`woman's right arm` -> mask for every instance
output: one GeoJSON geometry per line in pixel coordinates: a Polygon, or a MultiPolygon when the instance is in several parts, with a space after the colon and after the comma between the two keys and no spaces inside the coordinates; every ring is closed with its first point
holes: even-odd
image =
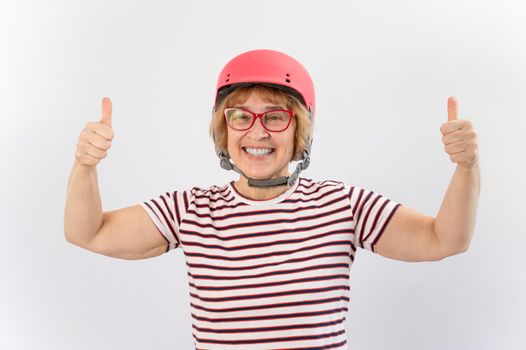
{"type": "Polygon", "coordinates": [[[103,212],[98,183],[96,166],[101,159],[106,157],[107,151],[111,146],[114,133],[111,127],[111,100],[103,98],[103,116],[101,122],[89,122],[80,134],[74,163],[68,183],[64,222],[65,239],[69,242],[80,247],[105,255],[125,259],[142,259],[157,256],[165,252],[167,243],[153,222],[140,204],[108,212],[103,212]]]}

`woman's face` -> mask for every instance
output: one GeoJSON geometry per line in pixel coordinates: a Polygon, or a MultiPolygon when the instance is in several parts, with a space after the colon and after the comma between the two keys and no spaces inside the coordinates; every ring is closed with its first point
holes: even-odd
{"type": "MultiPolygon", "coordinates": [[[[295,118],[292,118],[291,122],[288,128],[281,132],[270,132],[264,129],[259,117],[254,123],[250,129],[243,131],[238,131],[227,127],[227,146],[229,154],[234,163],[246,176],[256,179],[261,179],[274,178],[288,175],[288,165],[292,157],[294,149],[294,134],[296,126],[295,118]],[[271,153],[267,155],[253,155],[247,152],[247,148],[254,149],[272,149],[271,153]]],[[[240,107],[256,113],[262,113],[269,110],[276,109],[287,109],[285,105],[280,106],[263,99],[259,93],[253,90],[245,102],[232,107],[240,107]]]]}

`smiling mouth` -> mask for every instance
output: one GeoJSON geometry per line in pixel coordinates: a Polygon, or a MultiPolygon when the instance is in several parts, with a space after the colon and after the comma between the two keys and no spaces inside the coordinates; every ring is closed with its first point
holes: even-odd
{"type": "Polygon", "coordinates": [[[276,149],[270,148],[260,148],[242,147],[243,151],[248,154],[255,157],[263,157],[272,154],[275,150],[276,149]]]}

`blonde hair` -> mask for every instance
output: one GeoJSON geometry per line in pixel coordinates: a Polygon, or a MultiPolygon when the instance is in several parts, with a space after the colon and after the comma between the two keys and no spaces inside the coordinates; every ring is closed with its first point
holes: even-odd
{"type": "Polygon", "coordinates": [[[309,112],[305,107],[298,99],[282,90],[268,86],[256,84],[246,87],[241,87],[235,90],[225,97],[223,101],[218,106],[213,114],[209,129],[210,134],[215,144],[216,149],[221,150],[224,154],[228,155],[227,148],[227,126],[224,114],[224,110],[246,101],[252,92],[254,91],[260,94],[262,98],[276,105],[283,105],[287,108],[293,111],[296,122],[296,127],[294,135],[294,149],[291,161],[301,160],[303,151],[308,144],[312,130],[312,122],[309,117],[309,112]]]}

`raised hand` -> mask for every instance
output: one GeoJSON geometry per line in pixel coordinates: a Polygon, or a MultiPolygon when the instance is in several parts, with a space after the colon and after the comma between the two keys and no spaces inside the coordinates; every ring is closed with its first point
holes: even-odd
{"type": "Polygon", "coordinates": [[[448,114],[448,121],[441,126],[440,130],[443,136],[442,140],[444,144],[445,150],[448,154],[452,162],[458,163],[457,165],[468,168],[472,168],[478,165],[478,152],[477,135],[472,123],[468,120],[464,119],[458,119],[458,103],[455,97],[449,97],[447,106],[448,114]]]}
{"type": "Polygon", "coordinates": [[[96,166],[100,160],[106,157],[108,150],[111,146],[114,135],[114,132],[111,125],[112,111],[112,105],[111,100],[107,97],[102,98],[102,117],[100,121],[92,122],[88,122],[80,134],[75,155],[79,164],[86,166],[96,166]]]}

